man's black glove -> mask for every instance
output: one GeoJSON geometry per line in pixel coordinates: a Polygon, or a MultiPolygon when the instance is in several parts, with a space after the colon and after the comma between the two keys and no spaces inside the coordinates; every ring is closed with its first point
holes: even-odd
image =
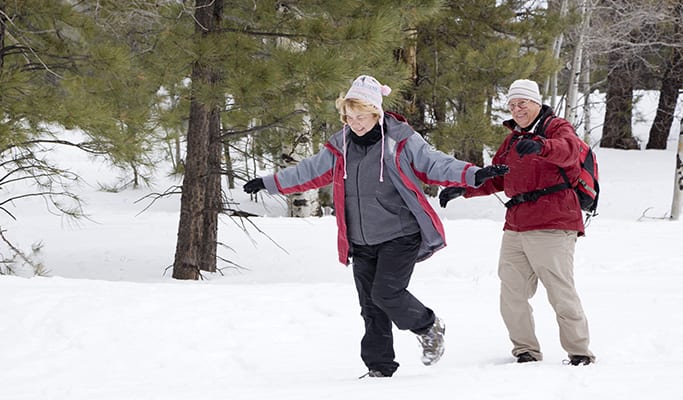
{"type": "Polygon", "coordinates": [[[541,152],[542,144],[541,142],[530,139],[524,139],[519,141],[516,146],[516,150],[522,157],[527,154],[538,154],[541,152]]]}
{"type": "Polygon", "coordinates": [[[502,164],[497,165],[492,165],[484,167],[475,172],[475,186],[479,186],[486,180],[493,177],[507,174],[509,171],[509,166],[502,164]]]}
{"type": "Polygon", "coordinates": [[[246,193],[250,194],[254,194],[263,189],[265,189],[265,186],[262,178],[259,177],[251,180],[244,184],[243,189],[246,193]]]}
{"type": "Polygon", "coordinates": [[[439,203],[442,208],[445,208],[448,202],[449,201],[465,194],[467,188],[461,187],[446,187],[440,192],[439,197],[439,203]]]}

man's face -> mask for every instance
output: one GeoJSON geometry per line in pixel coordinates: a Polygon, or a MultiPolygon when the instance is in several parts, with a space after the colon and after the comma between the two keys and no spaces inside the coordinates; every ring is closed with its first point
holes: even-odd
{"type": "Polygon", "coordinates": [[[541,109],[541,105],[533,101],[526,99],[513,99],[508,102],[508,107],[511,112],[513,119],[521,128],[525,128],[532,124],[533,122],[539,114],[541,109]]]}

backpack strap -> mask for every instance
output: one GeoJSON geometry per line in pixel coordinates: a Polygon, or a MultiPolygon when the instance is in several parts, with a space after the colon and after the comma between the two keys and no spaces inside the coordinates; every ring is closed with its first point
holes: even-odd
{"type": "MultiPolygon", "coordinates": [[[[568,189],[572,187],[564,168],[558,167],[560,173],[564,180],[564,183],[557,184],[546,188],[523,193],[513,196],[510,200],[505,203],[506,208],[510,208],[522,203],[530,201],[537,201],[540,197],[568,189]]],[[[551,115],[544,120],[539,122],[539,124],[534,131],[532,135],[537,135],[545,138],[545,130],[555,116],[551,115]]],[[[517,139],[513,138],[509,147],[511,147],[512,142],[517,139]]]]}
{"type": "Polygon", "coordinates": [[[517,141],[523,139],[530,139],[535,136],[539,136],[544,139],[546,138],[545,134],[545,130],[555,116],[554,114],[550,113],[546,118],[539,121],[533,132],[522,132],[518,131],[519,134],[515,134],[508,143],[506,150],[506,154],[510,150],[513,144],[517,141]]]}
{"type": "Polygon", "coordinates": [[[534,129],[534,134],[543,137],[541,138],[546,138],[545,131],[547,127],[550,123],[556,116],[553,114],[549,114],[543,121],[539,121],[539,122],[538,126],[534,129]]]}
{"type": "Polygon", "coordinates": [[[511,208],[519,204],[530,201],[537,201],[540,197],[561,191],[566,189],[571,188],[570,184],[567,182],[551,186],[546,188],[523,193],[513,196],[510,200],[505,203],[506,208],[511,208]]]}

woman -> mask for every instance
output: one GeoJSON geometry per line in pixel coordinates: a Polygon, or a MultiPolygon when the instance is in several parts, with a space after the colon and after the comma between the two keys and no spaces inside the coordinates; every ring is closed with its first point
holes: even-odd
{"type": "Polygon", "coordinates": [[[338,243],[339,261],[347,266],[352,259],[354,277],[366,331],[361,342],[361,357],[369,371],[363,376],[378,377],[391,377],[398,367],[393,347],[392,322],[400,329],[415,333],[423,349],[422,362],[426,365],[437,363],[443,354],[445,326],[442,320],[410,293],[407,289],[415,265],[446,245],[442,224],[421,189],[421,182],[446,186],[459,185],[480,186],[486,179],[507,173],[508,168],[503,165],[480,168],[434,150],[399,115],[383,111],[382,98],[390,93],[391,89],[370,76],[362,75],[355,80],[345,96],[336,102],[344,127],[332,136],[319,153],[273,175],[254,179],[243,185],[246,193],[255,193],[264,188],[270,193],[290,194],[333,184],[333,198],[338,228],[338,243]]]}

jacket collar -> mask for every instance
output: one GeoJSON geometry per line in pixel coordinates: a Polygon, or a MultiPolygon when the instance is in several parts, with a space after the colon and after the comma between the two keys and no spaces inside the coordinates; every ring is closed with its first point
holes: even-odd
{"type": "Polygon", "coordinates": [[[548,118],[554,115],[554,110],[550,106],[546,105],[542,105],[539,115],[535,120],[531,127],[525,131],[515,123],[514,119],[509,119],[504,121],[502,124],[512,131],[518,133],[522,133],[526,134],[529,132],[536,132],[536,130],[539,126],[543,126],[548,118]]]}

